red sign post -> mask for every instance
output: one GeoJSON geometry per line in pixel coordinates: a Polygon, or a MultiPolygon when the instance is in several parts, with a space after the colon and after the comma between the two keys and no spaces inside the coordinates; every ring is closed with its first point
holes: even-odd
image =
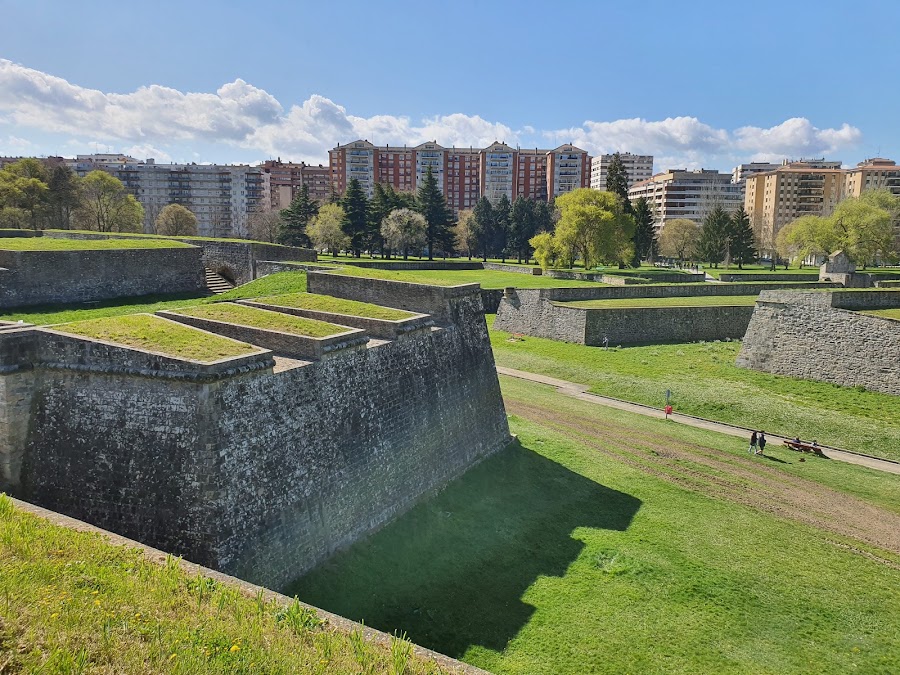
{"type": "Polygon", "coordinates": [[[671,405],[667,404],[664,409],[666,419],[668,419],[669,415],[671,415],[673,410],[671,405]]]}

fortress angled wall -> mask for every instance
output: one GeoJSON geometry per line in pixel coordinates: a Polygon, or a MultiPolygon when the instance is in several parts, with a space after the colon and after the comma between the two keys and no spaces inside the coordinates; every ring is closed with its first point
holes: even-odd
{"type": "Polygon", "coordinates": [[[20,307],[29,305],[75,303],[143,295],[199,292],[205,287],[201,262],[201,251],[197,248],[171,248],[167,249],[126,249],[62,251],[16,251],[0,250],[0,268],[7,269],[0,278],[0,308],[20,307]]]}
{"type": "Polygon", "coordinates": [[[862,314],[850,310],[900,307],[900,291],[883,291],[816,293],[786,293],[772,291],[760,295],[736,362],[738,366],[776,374],[828,382],[848,386],[859,386],[889,394],[900,395],[900,322],[862,314]]]}
{"type": "Polygon", "coordinates": [[[273,369],[270,352],[253,355],[248,366],[204,377],[189,363],[184,372],[153,370],[154,356],[136,349],[133,365],[101,343],[87,363],[70,362],[84,346],[69,344],[74,338],[44,330],[0,332],[0,397],[17,387],[18,395],[0,401],[0,453],[21,467],[18,478],[4,486],[23,499],[78,518],[248,580],[280,589],[339,549],[380,526],[509,442],[510,436],[478,292],[450,298],[446,324],[360,349],[351,349],[304,366],[273,369]],[[19,424],[14,430],[3,425],[6,404],[19,424]],[[25,384],[9,379],[27,375],[25,384]],[[22,403],[22,387],[31,399],[22,403]]]}

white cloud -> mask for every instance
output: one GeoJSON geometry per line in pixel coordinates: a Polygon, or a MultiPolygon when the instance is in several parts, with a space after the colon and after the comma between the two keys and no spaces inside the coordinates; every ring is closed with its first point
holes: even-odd
{"type": "Polygon", "coordinates": [[[27,139],[10,135],[5,138],[0,138],[0,156],[18,156],[32,152],[33,144],[27,139]]]}
{"type": "Polygon", "coordinates": [[[355,116],[333,100],[314,94],[299,104],[284,105],[271,94],[240,79],[224,84],[215,93],[185,92],[153,84],[129,93],[107,93],[74,85],[63,79],[0,58],[0,122],[9,125],[20,137],[25,129],[74,136],[79,147],[109,147],[140,157],[152,156],[160,160],[208,153],[211,147],[222,162],[235,152],[221,149],[223,144],[260,156],[276,156],[322,163],[333,145],[363,138],[378,144],[415,145],[431,139],[443,145],[483,147],[496,140],[522,145],[574,143],[594,154],[619,150],[655,155],[657,168],[701,166],[727,168],[740,161],[807,156],[829,156],[859,146],[862,131],[846,123],[839,128],[817,128],[806,118],[793,118],[769,128],[746,126],[731,131],[709,125],[694,117],[677,117],[654,121],[637,118],[611,121],[588,121],[574,128],[541,131],[527,125],[519,129],[475,115],[455,113],[418,120],[393,115],[355,116]]]}

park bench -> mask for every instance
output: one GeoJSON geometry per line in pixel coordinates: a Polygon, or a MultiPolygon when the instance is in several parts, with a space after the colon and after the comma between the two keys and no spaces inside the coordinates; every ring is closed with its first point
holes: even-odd
{"type": "Polygon", "coordinates": [[[824,456],[822,452],[821,447],[803,442],[797,442],[789,440],[785,440],[783,444],[796,451],[803,452],[810,452],[820,456],[824,456]]]}

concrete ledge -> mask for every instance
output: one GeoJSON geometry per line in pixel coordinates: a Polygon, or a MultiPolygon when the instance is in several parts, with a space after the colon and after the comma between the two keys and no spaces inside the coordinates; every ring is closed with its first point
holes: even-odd
{"type": "Polygon", "coordinates": [[[434,325],[434,321],[427,313],[399,320],[387,320],[293,307],[262,303],[251,300],[240,300],[236,303],[249,306],[342,325],[360,329],[374,337],[391,340],[413,332],[429,329],[434,325]]]}
{"type": "Polygon", "coordinates": [[[179,314],[177,311],[159,310],[156,315],[216,334],[263,347],[275,353],[296,358],[322,360],[336,351],[364,348],[369,339],[364,331],[351,328],[337,334],[321,338],[303,336],[279,331],[179,314]]]}

